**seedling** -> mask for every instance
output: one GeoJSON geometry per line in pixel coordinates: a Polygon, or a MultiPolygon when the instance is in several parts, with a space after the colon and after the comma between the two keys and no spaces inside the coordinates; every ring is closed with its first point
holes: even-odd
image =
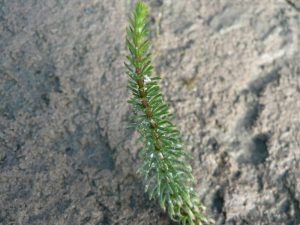
{"type": "Polygon", "coordinates": [[[125,40],[130,53],[127,57],[129,63],[124,62],[127,69],[126,73],[129,77],[127,88],[132,91],[133,97],[128,101],[133,107],[136,114],[130,118],[135,121],[126,127],[136,127],[139,131],[141,136],[137,139],[137,143],[142,141],[143,147],[139,152],[139,156],[141,160],[141,164],[138,169],[137,174],[145,177],[146,182],[145,187],[145,191],[149,191],[150,199],[157,197],[161,207],[168,212],[171,219],[177,221],[181,224],[195,225],[213,223],[214,221],[204,215],[205,206],[200,202],[198,195],[190,185],[195,181],[192,172],[191,166],[186,162],[179,159],[183,157],[193,158],[183,150],[182,140],[180,139],[181,133],[169,119],[173,115],[169,113],[169,106],[165,104],[157,82],[161,77],[150,77],[153,67],[150,60],[151,53],[145,54],[150,43],[148,39],[144,40],[149,31],[145,26],[147,22],[148,7],[143,1],[138,1],[133,12],[133,18],[129,18],[130,25],[126,30],[129,39],[125,40]]]}

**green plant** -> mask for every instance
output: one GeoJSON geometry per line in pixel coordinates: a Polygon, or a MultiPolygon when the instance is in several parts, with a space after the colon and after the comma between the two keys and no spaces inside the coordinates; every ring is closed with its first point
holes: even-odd
{"type": "Polygon", "coordinates": [[[194,180],[191,167],[187,162],[179,160],[180,157],[192,157],[183,150],[182,141],[179,137],[181,133],[169,119],[173,115],[169,113],[169,107],[164,102],[162,96],[159,92],[159,88],[157,81],[161,78],[157,77],[148,78],[153,68],[150,61],[151,53],[145,54],[150,43],[148,39],[144,41],[144,37],[150,32],[144,27],[147,23],[146,17],[148,12],[147,5],[140,0],[135,6],[133,13],[134,18],[129,18],[130,26],[126,30],[130,40],[126,39],[126,44],[131,54],[125,57],[129,60],[130,64],[124,63],[127,69],[126,74],[131,78],[128,82],[127,88],[132,91],[133,97],[128,101],[133,107],[136,115],[130,118],[137,121],[127,126],[129,127],[137,127],[141,135],[136,142],[143,141],[143,147],[138,154],[142,162],[137,172],[140,176],[144,175],[146,180],[145,191],[149,190],[150,199],[156,196],[159,200],[161,207],[165,210],[167,209],[171,219],[179,221],[182,224],[199,224],[215,222],[202,214],[205,209],[197,194],[190,186],[194,180]]]}

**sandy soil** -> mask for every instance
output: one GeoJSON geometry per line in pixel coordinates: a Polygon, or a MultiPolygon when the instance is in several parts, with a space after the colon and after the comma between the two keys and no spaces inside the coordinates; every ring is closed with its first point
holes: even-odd
{"type": "MultiPolygon", "coordinates": [[[[142,179],[138,179],[135,172],[140,162],[137,156],[139,146],[134,145],[138,131],[125,128],[133,111],[127,103],[131,93],[125,88],[126,78],[123,62],[127,53],[125,46],[125,27],[135,0],[30,0],[0,0],[0,224],[53,224],[142,225],[173,224],[155,201],[149,201],[144,189],[142,179]]],[[[175,113],[174,121],[183,132],[186,148],[194,157],[191,163],[198,183],[194,187],[207,207],[207,213],[215,219],[217,224],[300,224],[300,173],[299,169],[300,147],[300,2],[296,0],[189,0],[182,1],[159,0],[149,0],[150,9],[151,49],[153,53],[154,74],[162,77],[161,87],[166,101],[175,113]]]]}

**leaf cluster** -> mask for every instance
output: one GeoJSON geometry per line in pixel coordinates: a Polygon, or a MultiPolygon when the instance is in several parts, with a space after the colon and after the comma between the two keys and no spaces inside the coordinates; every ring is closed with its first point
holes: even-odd
{"type": "Polygon", "coordinates": [[[146,181],[145,187],[145,191],[149,191],[150,199],[157,197],[162,208],[167,211],[172,219],[178,221],[182,224],[197,224],[208,223],[212,221],[203,215],[204,207],[200,202],[198,195],[189,185],[194,182],[191,166],[186,162],[180,160],[180,157],[192,157],[183,150],[182,140],[180,138],[181,133],[169,119],[173,115],[169,113],[169,106],[165,104],[161,93],[159,92],[160,88],[157,82],[161,77],[149,77],[153,68],[150,61],[151,53],[146,54],[148,48],[150,43],[148,39],[144,40],[145,37],[149,32],[145,26],[148,22],[146,18],[148,12],[147,5],[140,0],[135,6],[133,13],[133,18],[129,18],[130,25],[126,30],[129,39],[126,39],[126,44],[131,54],[126,57],[130,63],[124,63],[127,69],[126,73],[130,78],[127,83],[127,87],[132,93],[132,98],[128,101],[133,107],[136,114],[130,118],[135,121],[126,127],[136,127],[139,131],[141,135],[136,142],[143,142],[143,147],[138,154],[141,159],[141,164],[137,172],[139,176],[144,176],[146,181]]]}

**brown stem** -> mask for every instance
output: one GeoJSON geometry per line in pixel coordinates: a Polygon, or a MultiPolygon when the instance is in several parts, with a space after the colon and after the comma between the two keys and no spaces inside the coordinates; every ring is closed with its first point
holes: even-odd
{"type": "MultiPolygon", "coordinates": [[[[144,86],[144,82],[142,74],[142,70],[141,67],[137,67],[136,68],[136,73],[138,77],[137,82],[139,89],[138,88],[140,96],[142,99],[141,101],[144,108],[146,109],[145,112],[148,118],[151,119],[149,125],[154,131],[154,137],[156,138],[156,142],[154,144],[155,149],[159,152],[162,148],[162,143],[160,140],[160,136],[157,132],[157,124],[153,117],[153,114],[149,106],[149,103],[147,99],[146,98],[147,95],[144,86]]],[[[136,64],[139,66],[141,66],[139,64],[142,58],[142,56],[140,55],[136,55],[135,60],[136,58],[136,64]]],[[[137,44],[135,47],[136,49],[140,47],[137,44]]]]}

